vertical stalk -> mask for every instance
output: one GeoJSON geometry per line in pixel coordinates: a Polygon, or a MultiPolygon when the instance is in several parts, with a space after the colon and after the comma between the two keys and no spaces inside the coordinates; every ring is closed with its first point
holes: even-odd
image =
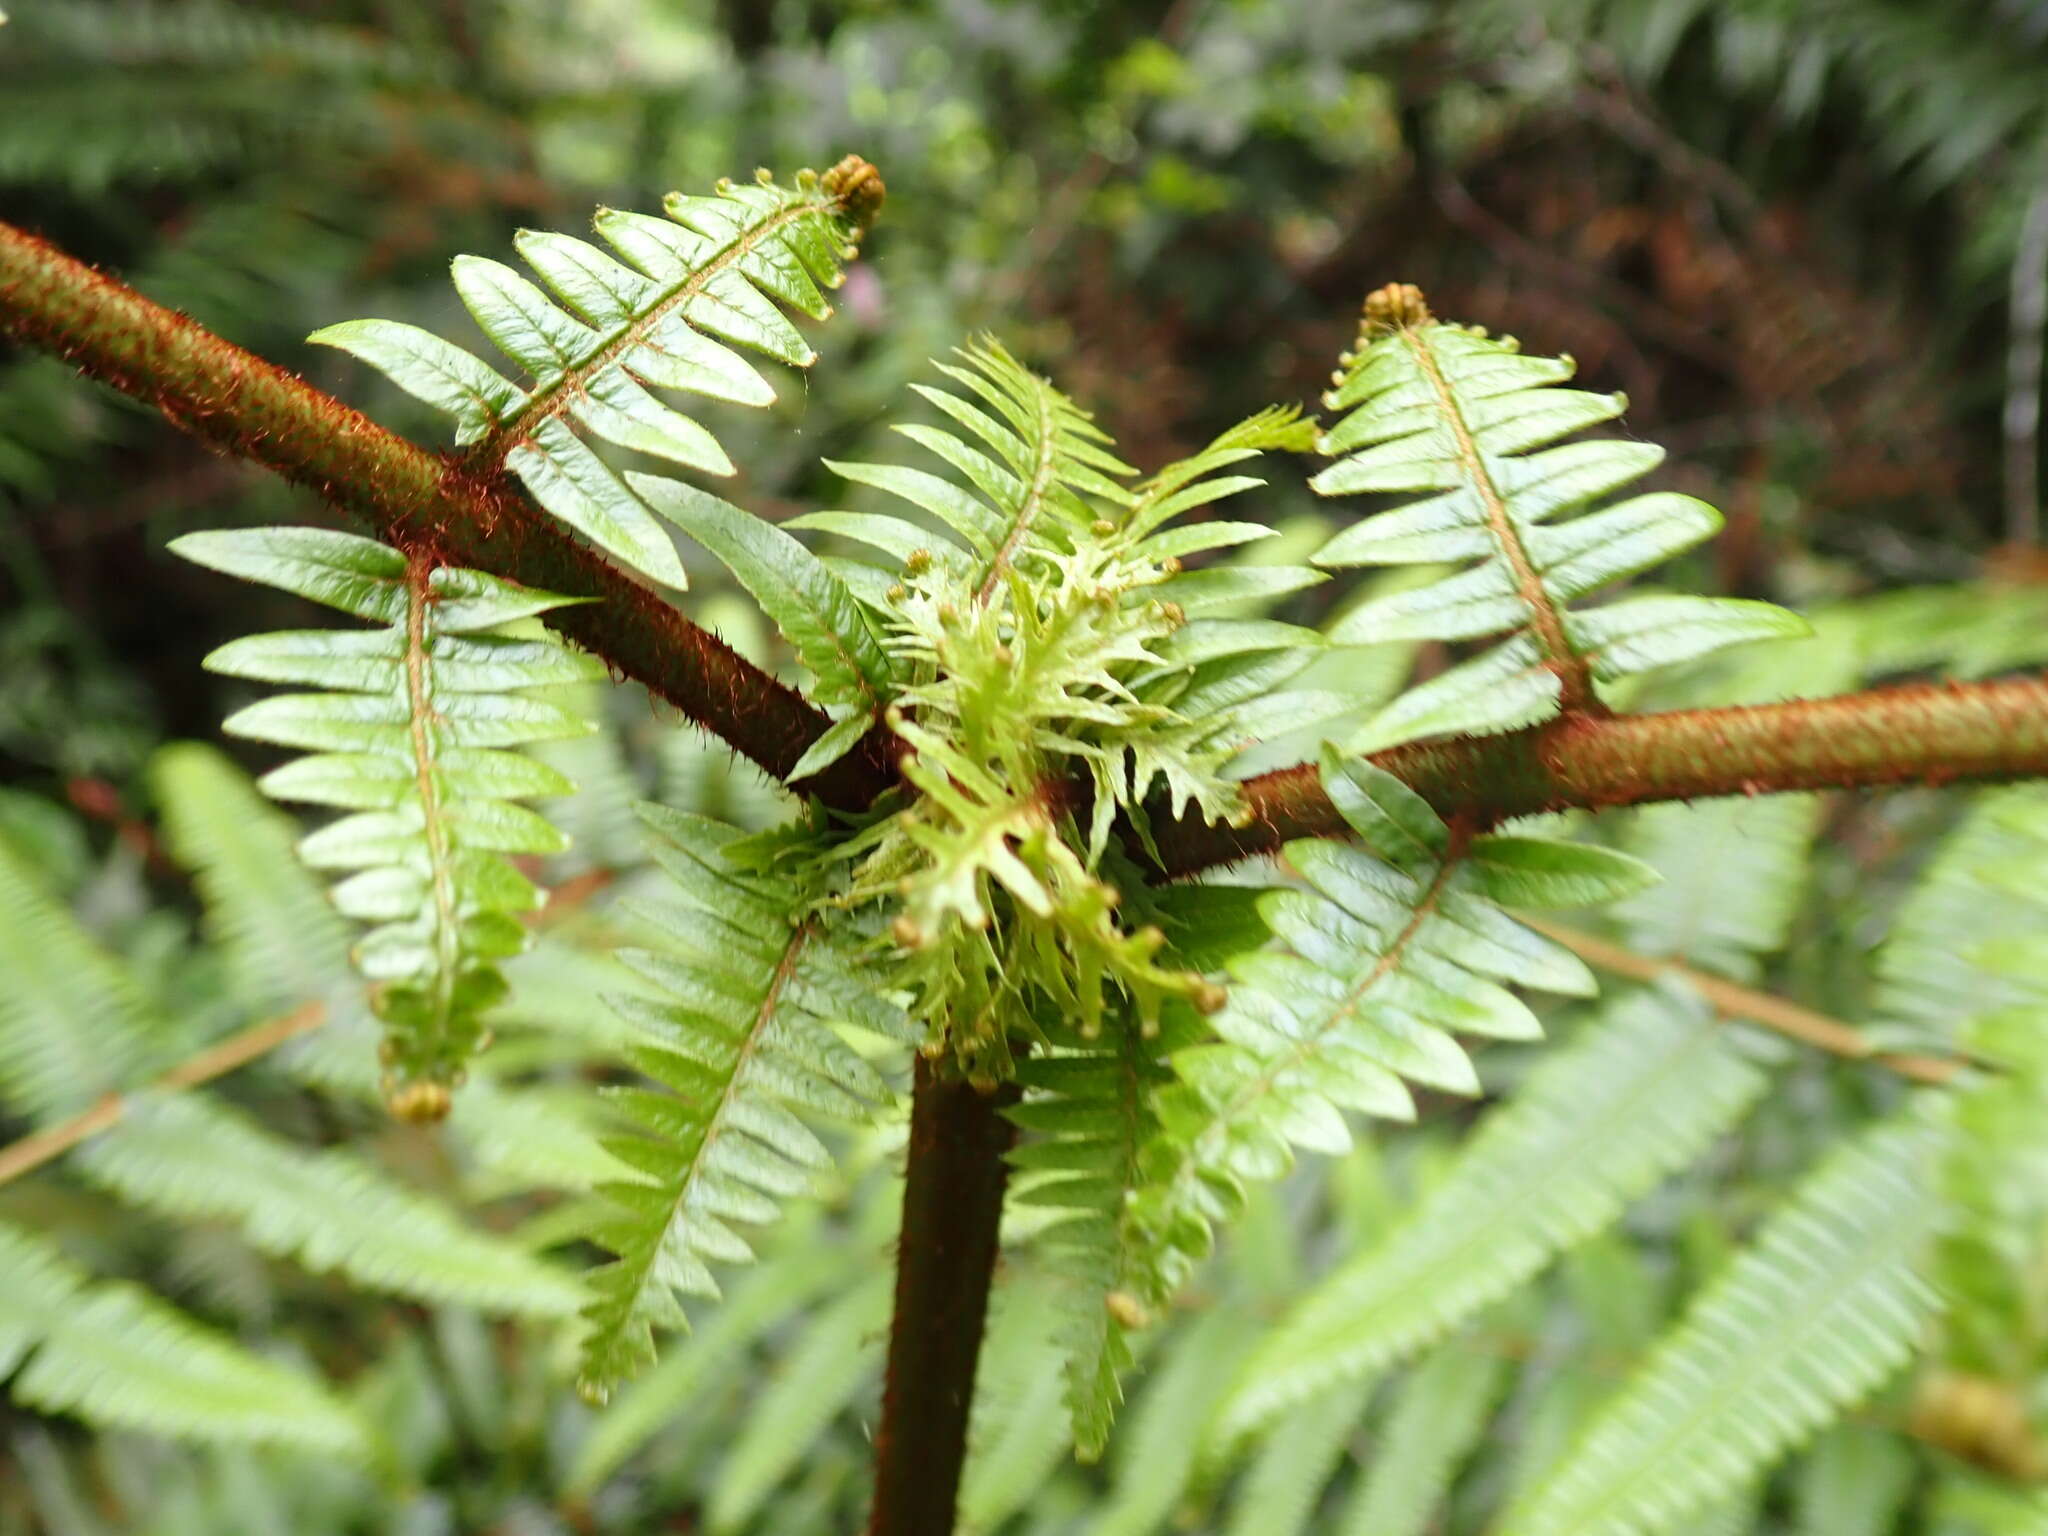
{"type": "Polygon", "coordinates": [[[948,1069],[921,1056],[917,1059],[896,1288],[880,1425],[876,1437],[876,1489],[867,1536],[949,1536],[953,1529],[975,1377],[993,1276],[1013,1128],[1001,1112],[1019,1096],[1014,1084],[981,1094],[948,1069]]]}

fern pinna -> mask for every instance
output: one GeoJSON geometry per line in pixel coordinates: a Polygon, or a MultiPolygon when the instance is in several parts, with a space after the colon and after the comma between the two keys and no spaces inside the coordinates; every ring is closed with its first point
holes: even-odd
{"type": "MultiPolygon", "coordinates": [[[[1649,810],[1615,841],[1595,825],[1503,825],[1507,812],[1675,798],[1654,784],[1581,791],[1572,744],[1616,725],[1611,685],[1805,626],[1769,604],[1665,594],[1581,601],[1696,544],[1718,524],[1703,503],[1660,492],[1569,518],[1655,467],[1657,450],[1621,440],[1556,441],[1616,419],[1619,398],[1560,388],[1572,366],[1436,319],[1411,287],[1375,293],[1320,424],[1287,407],[1263,410],[1147,477],[1090,414],[988,337],[963,347],[897,430],[917,462],[831,462],[849,503],[772,524],[635,454],[710,476],[734,469],[712,432],[657,391],[758,408],[774,391],[743,350],[799,368],[815,354],[785,309],[815,321],[882,192],[873,168],[851,156],[829,173],[670,199],[666,219],[601,211],[598,244],[529,231],[516,244],[544,288],[495,261],[459,259],[455,286],[521,381],[422,330],[363,320],[319,332],[456,420],[427,502],[487,511],[505,527],[436,527],[417,497],[369,537],[304,527],[187,535],[179,554],[366,620],[367,629],[250,636],[212,654],[218,672],[293,689],[233,714],[230,733],[305,753],[262,778],[265,793],[341,812],[296,845],[359,934],[350,952],[384,1032],[385,1097],[402,1118],[445,1117],[468,1070],[516,1116],[518,1090],[472,1066],[507,1004],[561,830],[526,803],[572,792],[548,753],[596,728],[581,706],[612,655],[555,640],[593,595],[515,583],[483,567],[559,519],[626,624],[697,636],[656,591],[686,584],[671,530],[723,565],[778,631],[804,681],[800,696],[725,654],[720,682],[783,700],[800,741],[748,751],[790,765],[780,822],[749,834],[682,804],[639,807],[656,870],[604,916],[607,1093],[553,1128],[584,1199],[543,1222],[613,1255],[580,1282],[405,1202],[358,1162],[272,1152],[261,1128],[220,1107],[133,1092],[146,1051],[135,991],[33,882],[0,859],[0,899],[50,944],[0,938],[31,983],[0,999],[0,1091],[24,1118],[54,1120],[104,1090],[135,1097],[131,1119],[73,1159],[84,1177],[140,1206],[237,1222],[257,1249],[412,1296],[578,1320],[582,1388],[597,1401],[761,1255],[735,1335],[827,1289],[763,1232],[857,1147],[888,1143],[912,1053],[921,1106],[943,1093],[982,1118],[988,1191],[1013,1174],[1012,1260],[1045,1288],[1002,1306],[1007,1399],[975,1410],[1019,1455],[1100,1457],[1147,1339],[1173,1340],[1101,1528],[1143,1531],[1247,1457],[1229,1528],[1309,1530],[1324,1481],[1345,1480],[1345,1529],[1421,1530],[1509,1388],[1485,1341],[1541,1317],[1552,1262],[1586,1286],[1631,1210],[1764,1106],[1782,1053],[1724,1024],[1787,938],[1821,802],[1649,810]],[[1419,1096],[1502,1097],[1420,1197],[1322,1270],[1303,1297],[1176,1322],[1229,1228],[1290,1219],[1270,1190],[1303,1150],[1355,1160],[1359,1123],[1414,1120],[1419,1096]],[[1260,558],[1279,521],[1252,460],[1311,450],[1333,460],[1309,482],[1324,497],[1425,494],[1331,532],[1310,565],[1260,558]],[[1389,700],[1325,659],[1417,641],[1445,666],[1389,700]],[[1423,566],[1317,629],[1309,592],[1338,570],[1423,566]],[[1384,1430],[1396,1460],[1352,1469],[1344,1434],[1401,1371],[1384,1430]],[[87,1020],[107,1059],[36,1033],[22,999],[87,1020]],[[1681,956],[1692,968],[1600,1003],[1585,957],[1638,976],[1681,956]],[[1556,928],[1535,909],[1605,906],[1628,948],[1556,928]],[[1228,828],[1241,868],[1172,856],[1187,828],[1228,828]],[[205,1170],[274,1155],[287,1201],[205,1170]],[[1307,764],[1259,775],[1254,749],[1327,735],[1307,764]],[[438,1237],[436,1263],[377,1231],[382,1213],[438,1237]],[[1007,1340],[1027,1325],[1053,1340],[1059,1380],[1007,1340]],[[1703,842],[1742,848],[1703,872],[1688,862],[1703,842]],[[312,1222],[301,1208],[333,1196],[349,1218],[312,1222]]],[[[1992,1243],[1999,1156],[2032,1156],[2034,954],[2016,939],[1936,965],[1913,957],[1961,947],[1949,880],[2034,894],[2031,869],[1985,868],[2007,825],[2037,836],[2037,804],[1995,800],[1933,872],[1876,969],[1891,1035],[1820,1034],[1846,1054],[1901,1063],[1894,1046],[1942,1047],[1916,1092],[1858,1108],[1832,1156],[1778,1157],[1775,1208],[1719,1274],[1636,1330],[1614,1395],[1553,1371],[1511,1485],[1490,1490],[1509,1532],[1652,1532],[1747,1519],[1757,1477],[1884,1382],[1957,1295],[1928,1395],[2025,1376],[1968,1318],[2012,1314],[2027,1262],[1992,1243]]],[[[124,1386],[66,1320],[94,1283],[11,1227],[0,1231],[28,1310],[0,1324],[25,1399],[120,1424],[152,1423],[166,1369],[222,1383],[188,1432],[244,1439],[265,1373],[115,1289],[82,1305],[140,1340],[124,1386]]],[[[887,1288],[871,1276],[826,1303],[791,1354],[822,1386],[770,1394],[807,1436],[857,1397],[887,1288]]],[[[173,819],[229,902],[230,968],[273,991],[292,986],[216,783],[214,810],[173,819]]],[[[793,1453],[750,1428],[712,1520],[739,1527],[793,1453]]],[[[363,1452],[375,1435],[292,1376],[294,1442],[363,1452]]],[[[977,1510],[1016,1511],[1019,1488],[989,1473],[969,1485],[977,1510]]],[[[1831,785],[1806,750],[1764,789],[1831,785]]],[[[958,1439],[972,1375],[936,1383],[958,1439]]],[[[916,1453],[916,1430],[885,1422],[883,1461],[916,1453]]],[[[313,909],[274,871],[279,912],[313,909]]],[[[316,991],[351,1023],[326,966],[316,991]]],[[[625,1454],[600,1442],[580,1478],[625,1454]]],[[[1984,748],[1982,777],[2020,764],[1984,748]]],[[[214,776],[185,758],[166,783],[214,776]]]]}

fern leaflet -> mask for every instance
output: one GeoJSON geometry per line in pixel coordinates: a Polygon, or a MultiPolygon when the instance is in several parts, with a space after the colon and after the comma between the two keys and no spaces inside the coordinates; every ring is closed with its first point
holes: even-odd
{"type": "Polygon", "coordinates": [[[354,1457],[365,1455],[370,1441],[365,1425],[316,1381],[206,1330],[132,1284],[98,1282],[41,1239],[7,1225],[0,1227],[0,1376],[12,1375],[11,1392],[18,1401],[39,1411],[76,1414],[92,1422],[190,1438],[279,1444],[354,1457]]]}
{"type": "Polygon", "coordinates": [[[1676,989],[1637,995],[1615,1005],[1566,1050],[1544,1060],[1506,1107],[1491,1114],[1445,1178],[1382,1242],[1335,1270],[1303,1299],[1260,1348],[1230,1408],[1230,1422],[1242,1431],[1342,1379],[1374,1374],[1411,1354],[1532,1277],[1560,1250],[1608,1225],[1629,1201],[1695,1157],[1761,1095],[1768,1080],[1722,1033],[1698,999],[1676,989]]]}
{"type": "Polygon", "coordinates": [[[332,689],[267,698],[229,717],[226,731],[312,753],[266,774],[259,786],[274,797],[352,810],[300,842],[300,856],[313,867],[347,872],[331,894],[342,913],[372,925],[352,952],[387,1030],[384,1054],[388,1098],[395,1113],[420,1120],[444,1116],[463,1064],[484,1038],[481,1017],[506,991],[496,962],[524,949],[528,934],[513,914],[538,905],[542,896],[505,855],[557,852],[566,839],[539,815],[513,802],[522,796],[566,794],[572,786],[550,768],[506,748],[590,731],[590,723],[522,690],[596,675],[597,662],[544,638],[514,638],[501,629],[568,601],[478,572],[441,567],[358,536],[317,529],[276,528],[186,535],[172,547],[194,562],[296,593],[383,626],[368,632],[295,631],[233,640],[207,657],[209,668],[235,676],[332,689]]]}
{"type": "Polygon", "coordinates": [[[1434,320],[1414,288],[1392,284],[1368,299],[1363,332],[1326,404],[1349,412],[1320,439],[1319,451],[1339,459],[1310,482],[1322,495],[1431,491],[1437,495],[1370,518],[1337,535],[1315,558],[1326,567],[1447,562],[1462,567],[1439,582],[1387,595],[1350,611],[1331,638],[1339,644],[1400,639],[1465,640],[1506,633],[1508,638],[1393,700],[1349,746],[1365,752],[1424,734],[1500,732],[1542,721],[1566,704],[1591,703],[1593,685],[1694,658],[1735,643],[1806,633],[1804,621],[1767,603],[1685,596],[1646,596],[1575,612],[1571,601],[1686,550],[1717,531],[1720,515],[1691,497],[1656,492],[1557,527],[1548,522],[1649,472],[1663,455],[1651,444],[1597,440],[1526,452],[1621,414],[1622,397],[1551,388],[1572,376],[1570,360],[1524,357],[1511,342],[1434,320]]]}
{"type": "Polygon", "coordinates": [[[1914,1271],[1939,1213],[1928,1166],[1944,1138],[1926,1123],[1887,1124],[1842,1147],[1811,1175],[1588,1427],[1563,1463],[1507,1513],[1502,1536],[1644,1536],[1670,1529],[1773,1461],[1883,1381],[1912,1352],[1936,1299],[1914,1271]]]}
{"type": "Polygon", "coordinates": [[[669,876],[668,902],[646,904],[643,912],[669,938],[663,949],[626,951],[622,957],[657,989],[654,997],[619,995],[609,1002],[643,1039],[626,1054],[662,1091],[617,1089],[614,1100],[641,1134],[606,1142],[638,1177],[607,1184],[593,1237],[618,1257],[592,1275],[581,1383],[595,1397],[652,1359],[651,1329],[682,1325],[681,1297],[719,1295],[709,1265],[749,1263],[753,1251],[734,1226],[761,1226],[776,1217],[778,1202],[806,1191],[833,1159],[804,1119],[865,1120],[889,1093],[881,1078],[833,1031],[833,1021],[848,1020],[889,1038],[910,1038],[900,1013],[860,975],[862,934],[814,910],[822,893],[795,876],[742,868],[727,856],[741,835],[733,828],[656,806],[643,806],[658,861],[669,876]]]}
{"type": "Polygon", "coordinates": [[[522,389],[474,356],[417,327],[384,320],[358,320],[324,328],[309,338],[357,355],[427,403],[453,416],[469,467],[512,470],[545,509],[624,562],[673,588],[687,583],[673,546],[639,495],[588,445],[587,437],[716,475],[733,474],[732,463],[709,430],[651,394],[650,386],[760,407],[774,400],[772,387],[729,343],[802,368],[816,356],[777,304],[821,320],[831,312],[817,286],[835,287],[861,227],[878,209],[882,186],[872,167],[852,156],[824,176],[801,172],[793,190],[764,177],[753,187],[721,182],[716,197],[669,195],[666,220],[605,208],[596,215],[596,229],[624,261],[567,235],[525,230],[515,243],[553,296],[501,263],[467,255],[454,261],[455,286],[482,331],[531,377],[522,389]]]}
{"type": "Polygon", "coordinates": [[[1449,1484],[1486,1429],[1487,1418],[1508,1374],[1501,1356],[1471,1347],[1475,1340],[1452,1338],[1421,1362],[1401,1385],[1365,1477],[1361,1481],[1337,1529],[1344,1536],[1418,1536],[1432,1527],[1449,1484]]]}
{"type": "Polygon", "coordinates": [[[1228,1003],[1214,1022],[1219,1041],[1178,1051],[1171,1062],[1179,1082],[1158,1097],[1161,1132],[1144,1151],[1144,1183],[1125,1214],[1149,1251],[1144,1300],[1163,1304],[1208,1250],[1212,1226],[1236,1213],[1245,1181],[1273,1179],[1290,1166],[1292,1145],[1339,1152],[1350,1145],[1344,1109],[1404,1120],[1414,1112],[1403,1078],[1455,1093],[1476,1092],[1477,1078],[1452,1032],[1525,1040],[1541,1034],[1533,1013],[1493,977],[1569,993],[1590,991],[1591,979],[1578,960],[1500,913],[1496,900],[1531,905],[1591,903],[1625,894],[1653,876],[1646,866],[1610,850],[1516,837],[1455,835],[1418,795],[1383,770],[1325,753],[1324,786],[1366,849],[1314,839],[1290,843],[1282,852],[1312,889],[1274,891],[1262,900],[1262,915],[1291,952],[1258,952],[1237,960],[1228,1003]]]}

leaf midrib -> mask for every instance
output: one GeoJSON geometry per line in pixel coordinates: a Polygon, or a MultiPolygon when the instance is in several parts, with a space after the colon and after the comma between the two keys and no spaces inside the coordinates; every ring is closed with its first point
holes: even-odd
{"type": "MultiPolygon", "coordinates": [[[[1443,420],[1451,432],[1460,466],[1479,500],[1488,529],[1509,566],[1518,593],[1530,613],[1534,633],[1562,687],[1561,704],[1566,708],[1583,707],[1594,699],[1589,665],[1571,648],[1557,604],[1552,601],[1508,511],[1505,498],[1490,475],[1454,392],[1422,330],[1402,325],[1398,334],[1435,394],[1443,420]]],[[[1441,328],[1432,321],[1425,329],[1432,332],[1441,328]]]]}
{"type": "Polygon", "coordinates": [[[689,269],[645,309],[601,336],[587,353],[546,384],[536,383],[518,412],[471,452],[478,461],[499,464],[547,421],[565,413],[593,379],[607,371],[676,309],[703,293],[710,280],[729,269],[769,237],[806,216],[829,211],[831,205],[807,199],[787,205],[759,224],[743,230],[699,265],[689,269]]]}

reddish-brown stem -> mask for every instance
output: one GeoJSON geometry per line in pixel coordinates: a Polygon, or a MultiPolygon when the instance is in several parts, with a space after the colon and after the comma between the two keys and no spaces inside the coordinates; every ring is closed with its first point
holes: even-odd
{"type": "Polygon", "coordinates": [[[949,1536],[953,1526],[978,1357],[993,1276],[1013,1128],[1001,1111],[1019,1096],[1014,1083],[985,1094],[922,1056],[917,1060],[894,1307],[881,1416],[876,1438],[876,1485],[868,1536],[949,1536]]]}
{"type": "MultiPolygon", "coordinates": [[[[1415,789],[1447,820],[1462,816],[1486,825],[1532,813],[1734,795],[2048,776],[2048,680],[2025,678],[1973,684],[1923,684],[1810,701],[1617,717],[1568,715],[1536,728],[1507,735],[1418,742],[1375,753],[1371,760],[1415,789]]],[[[1250,821],[1238,828],[1203,823],[1194,817],[1154,821],[1165,874],[1177,876],[1276,849],[1291,837],[1349,835],[1310,764],[1257,775],[1243,786],[1250,821]]]]}
{"type": "MultiPolygon", "coordinates": [[[[355,410],[21,230],[0,223],[0,335],[55,353],[89,375],[155,407],[192,435],[305,485],[394,545],[431,548],[442,557],[535,587],[600,601],[554,610],[546,622],[627,677],[632,677],[777,777],[784,777],[829,722],[819,711],[581,543],[532,506],[504,475],[481,475],[390,433],[355,410]]],[[[895,779],[884,735],[880,733],[804,786],[832,805],[862,809],[895,779]]]]}

